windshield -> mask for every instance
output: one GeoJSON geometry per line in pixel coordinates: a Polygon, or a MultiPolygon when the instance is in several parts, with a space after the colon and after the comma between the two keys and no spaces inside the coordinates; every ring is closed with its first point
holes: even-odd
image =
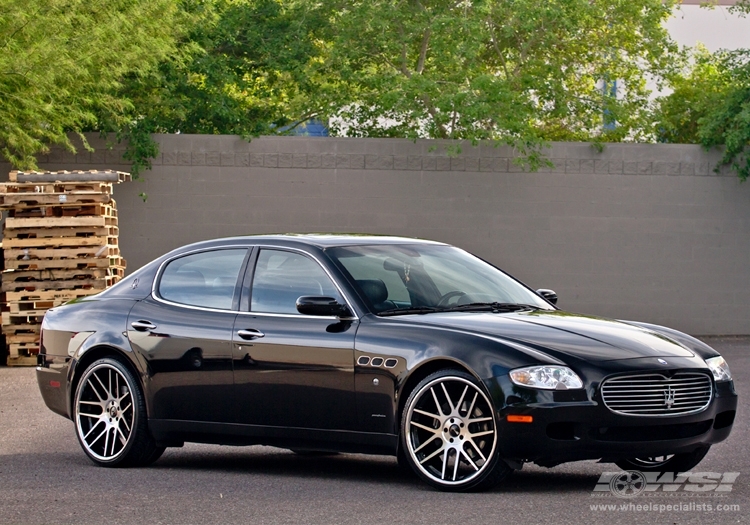
{"type": "Polygon", "coordinates": [[[549,304],[523,285],[491,265],[460,249],[451,246],[418,244],[414,245],[395,245],[383,245],[339,247],[326,250],[332,259],[349,275],[359,289],[360,295],[368,300],[374,313],[398,313],[399,309],[405,312],[420,309],[423,313],[453,309],[461,310],[473,305],[526,305],[536,308],[553,309],[549,304]]]}

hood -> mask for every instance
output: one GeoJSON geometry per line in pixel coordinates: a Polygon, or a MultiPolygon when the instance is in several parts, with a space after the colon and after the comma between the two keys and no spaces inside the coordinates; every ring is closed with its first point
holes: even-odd
{"type": "Polygon", "coordinates": [[[433,325],[481,333],[511,340],[528,345],[560,358],[566,355],[590,361],[604,361],[653,357],[694,357],[693,353],[675,341],[655,331],[614,320],[560,311],[526,311],[514,313],[460,312],[434,313],[425,315],[411,315],[397,318],[422,324],[433,325]]]}

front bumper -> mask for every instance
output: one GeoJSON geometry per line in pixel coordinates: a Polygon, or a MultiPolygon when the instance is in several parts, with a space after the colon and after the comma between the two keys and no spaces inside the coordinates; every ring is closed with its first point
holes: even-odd
{"type": "Polygon", "coordinates": [[[680,416],[649,417],[620,415],[611,411],[594,396],[588,396],[584,390],[563,392],[547,391],[534,391],[533,402],[512,396],[518,389],[496,377],[494,384],[489,386],[498,407],[498,429],[502,457],[519,461],[531,461],[543,466],[551,467],[564,462],[589,459],[601,459],[605,461],[659,456],[693,451],[700,446],[718,443],[726,439],[731,432],[737,407],[737,397],[732,380],[715,384],[713,399],[706,409],[698,413],[680,416]],[[531,423],[508,422],[508,415],[529,415],[534,419],[531,423]]]}

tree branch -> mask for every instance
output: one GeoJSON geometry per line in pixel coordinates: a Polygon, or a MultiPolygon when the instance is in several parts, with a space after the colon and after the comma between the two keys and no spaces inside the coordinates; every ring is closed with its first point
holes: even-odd
{"type": "Polygon", "coordinates": [[[417,74],[421,75],[424,69],[430,39],[431,35],[431,29],[428,27],[425,31],[422,41],[419,57],[416,70],[417,74]]]}
{"type": "Polygon", "coordinates": [[[438,122],[438,115],[436,109],[432,103],[430,96],[427,94],[423,94],[421,98],[425,104],[426,109],[432,118],[434,124],[439,132],[439,138],[446,139],[448,138],[448,133],[444,126],[438,122]]]}

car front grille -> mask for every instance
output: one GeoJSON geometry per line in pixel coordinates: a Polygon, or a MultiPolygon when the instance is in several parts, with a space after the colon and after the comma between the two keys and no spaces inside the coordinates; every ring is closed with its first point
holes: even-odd
{"type": "Polygon", "coordinates": [[[706,409],[712,399],[712,384],[709,376],[701,373],[678,373],[671,377],[655,374],[622,376],[606,380],[601,387],[601,394],[605,406],[615,413],[636,416],[669,416],[696,413],[706,409]]]}

